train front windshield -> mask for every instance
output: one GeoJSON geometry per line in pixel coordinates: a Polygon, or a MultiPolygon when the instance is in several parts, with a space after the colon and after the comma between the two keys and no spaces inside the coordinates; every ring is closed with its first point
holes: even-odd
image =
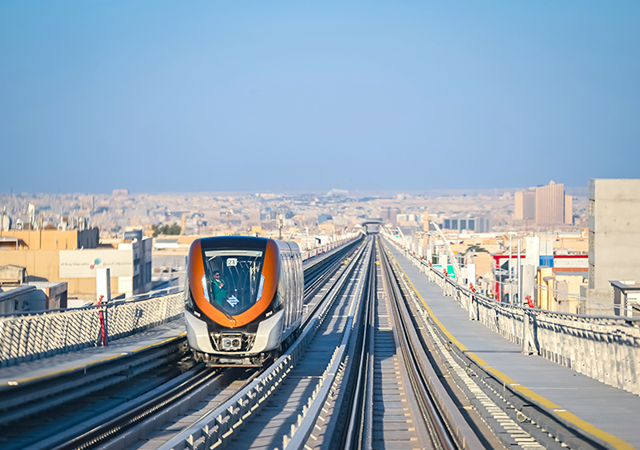
{"type": "Polygon", "coordinates": [[[205,273],[202,281],[206,299],[213,305],[227,314],[236,315],[245,311],[255,304],[261,297],[264,284],[264,277],[261,272],[264,258],[264,251],[252,250],[203,250],[205,273]]]}

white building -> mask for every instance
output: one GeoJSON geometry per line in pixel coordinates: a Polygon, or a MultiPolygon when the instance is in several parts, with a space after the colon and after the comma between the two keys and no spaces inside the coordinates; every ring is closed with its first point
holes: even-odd
{"type": "Polygon", "coordinates": [[[127,297],[148,292],[152,286],[152,239],[147,238],[141,240],[125,241],[113,244],[111,248],[100,247],[96,249],[66,250],[60,250],[60,277],[73,286],[72,292],[80,293],[79,297],[90,299],[96,292],[96,268],[109,268],[111,275],[112,298],[123,295],[127,297]]]}

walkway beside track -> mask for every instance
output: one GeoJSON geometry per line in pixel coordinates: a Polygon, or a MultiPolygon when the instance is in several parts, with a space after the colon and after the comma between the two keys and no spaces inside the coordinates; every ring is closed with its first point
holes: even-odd
{"type": "Polygon", "coordinates": [[[469,321],[467,312],[451,297],[445,297],[437,285],[428,281],[427,276],[419,271],[405,256],[392,245],[385,243],[402,268],[423,301],[444,328],[445,334],[468,355],[506,383],[555,412],[559,416],[619,449],[640,448],[640,397],[620,389],[606,385],[586,376],[537,356],[528,356],[521,353],[522,348],[497,335],[477,321],[469,321]]]}
{"type": "Polygon", "coordinates": [[[76,351],[27,362],[7,367],[0,368],[0,393],[5,389],[19,385],[23,385],[63,375],[67,375],[73,372],[82,371],[89,367],[106,362],[147,349],[153,346],[160,345],[186,335],[184,321],[182,317],[165,324],[136,334],[131,336],[113,341],[106,347],[89,347],[76,351]]]}

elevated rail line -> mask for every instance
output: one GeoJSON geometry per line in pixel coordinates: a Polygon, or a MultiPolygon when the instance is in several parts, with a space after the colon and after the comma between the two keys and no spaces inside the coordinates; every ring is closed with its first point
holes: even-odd
{"type": "Polygon", "coordinates": [[[337,360],[337,354],[344,331],[349,329],[360,283],[356,274],[361,271],[366,257],[370,252],[371,244],[360,247],[340,274],[335,284],[325,293],[321,294],[325,300],[318,303],[315,309],[309,312],[303,332],[282,357],[233,397],[160,447],[164,449],[207,448],[222,448],[233,442],[233,448],[247,448],[259,440],[264,445],[280,448],[286,447],[295,431],[296,425],[307,412],[327,378],[331,376],[325,366],[332,367],[337,360]],[[259,415],[282,415],[277,418],[278,431],[269,430],[269,436],[262,434],[265,429],[265,422],[256,422],[259,415]],[[286,395],[295,391],[297,396],[286,395]]]}
{"type": "MultiPolygon", "coordinates": [[[[169,344],[130,356],[130,362],[125,358],[118,358],[84,371],[44,378],[40,381],[18,386],[7,386],[0,406],[0,427],[4,422],[6,431],[1,439],[11,448],[29,448],[29,441],[34,442],[36,448],[91,448],[119,434],[124,437],[116,445],[133,443],[174,416],[195,406],[204,399],[211,405],[225,401],[259,374],[258,370],[231,368],[225,371],[213,370],[195,362],[184,352],[186,348],[184,336],[179,336],[169,344]],[[78,422],[79,413],[68,418],[66,412],[52,422],[49,413],[51,409],[69,411],[65,404],[73,403],[73,410],[82,411],[82,405],[91,405],[97,402],[106,407],[93,409],[91,419],[78,422]],[[19,422],[31,426],[16,427],[16,421],[28,417],[30,422],[19,422]],[[119,401],[102,401],[107,397],[126,397],[119,401]],[[43,434],[33,433],[33,425],[43,434]],[[150,377],[156,370],[159,376],[150,377]],[[34,414],[42,417],[34,420],[34,414]],[[132,401],[126,399],[133,395],[132,401]]],[[[349,258],[358,242],[354,242],[313,264],[313,271],[305,271],[305,302],[308,306],[308,316],[312,314],[326,296],[328,289],[325,285],[335,281],[335,275],[347,269],[342,259],[349,258]]]]}

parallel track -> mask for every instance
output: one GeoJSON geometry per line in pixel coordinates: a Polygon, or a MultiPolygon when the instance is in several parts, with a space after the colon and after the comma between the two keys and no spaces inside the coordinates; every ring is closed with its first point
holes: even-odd
{"type": "MultiPolygon", "coordinates": [[[[133,401],[134,406],[129,408],[121,407],[116,415],[107,413],[94,417],[83,423],[73,426],[67,426],[63,432],[40,439],[35,448],[77,449],[92,448],[118,435],[127,434],[127,430],[145,428],[145,422],[154,422],[154,416],[158,413],[190,399],[195,391],[201,397],[207,392],[218,392],[215,396],[226,395],[218,400],[217,404],[222,403],[258,375],[260,370],[252,370],[250,374],[245,374],[245,380],[231,391],[225,391],[217,387],[234,380],[243,369],[233,368],[223,371],[210,369],[200,365],[190,371],[189,376],[179,383],[169,381],[166,388],[160,387],[152,391],[152,397],[146,401],[133,401]],[[102,422],[95,420],[102,418],[102,422]],[[75,436],[73,430],[77,430],[75,436]]],[[[321,291],[328,291],[325,286],[336,272],[345,267],[342,263],[355,249],[358,242],[354,242],[307,268],[305,272],[305,304],[309,306],[305,320],[320,306],[325,295],[321,291]]],[[[53,386],[69,384],[64,377],[52,382],[53,386]]],[[[37,403],[33,407],[34,411],[45,411],[49,408],[44,404],[39,407],[37,403]]],[[[105,387],[92,388],[88,385],[88,392],[94,392],[105,387]]],[[[112,384],[122,382],[126,378],[118,377],[112,384]]],[[[27,411],[15,417],[21,418],[31,414],[27,411]]],[[[83,394],[79,392],[69,398],[77,398],[83,394]]],[[[65,400],[62,396],[59,405],[65,400]]],[[[44,394],[49,387],[44,387],[44,394]]],[[[36,394],[35,398],[43,397],[36,394]]],[[[10,413],[16,415],[15,410],[10,413]]]]}
{"type": "MultiPolygon", "coordinates": [[[[333,432],[332,445],[348,449],[388,448],[453,450],[466,448],[481,449],[482,445],[440,383],[420,341],[417,337],[404,297],[384,251],[378,243],[376,252],[377,266],[372,260],[369,268],[368,283],[368,294],[364,300],[365,318],[359,343],[352,355],[353,382],[345,384],[340,394],[349,399],[339,412],[334,412],[331,419],[340,422],[345,410],[348,411],[344,427],[336,426],[333,432]]],[[[323,445],[318,448],[327,449],[332,447],[323,445]]]]}
{"type": "MultiPolygon", "coordinates": [[[[352,275],[362,265],[363,245],[352,258],[348,258],[350,264],[342,264],[343,270],[336,271],[331,278],[332,282],[315,296],[321,299],[309,303],[303,333],[287,352],[262,373],[256,380],[226,402],[162,446],[161,449],[204,448],[231,445],[235,448],[250,448],[255,442],[270,448],[281,447],[287,434],[296,421],[296,417],[305,408],[304,401],[320,380],[324,368],[334,352],[343,329],[348,322],[348,309],[354,305],[354,284],[358,278],[352,275]],[[274,421],[264,419],[270,416],[274,421]]],[[[341,262],[346,255],[341,255],[335,260],[341,262]]]]}
{"type": "Polygon", "coordinates": [[[427,386],[426,375],[422,369],[422,365],[419,359],[419,343],[412,342],[408,329],[411,325],[401,291],[391,269],[388,259],[384,252],[380,252],[381,257],[382,275],[386,293],[391,304],[390,307],[393,318],[395,333],[401,353],[401,357],[405,366],[411,387],[417,403],[419,413],[428,432],[433,448],[447,450],[454,450],[460,448],[458,443],[456,443],[442,411],[440,411],[437,402],[432,396],[427,386]]]}

